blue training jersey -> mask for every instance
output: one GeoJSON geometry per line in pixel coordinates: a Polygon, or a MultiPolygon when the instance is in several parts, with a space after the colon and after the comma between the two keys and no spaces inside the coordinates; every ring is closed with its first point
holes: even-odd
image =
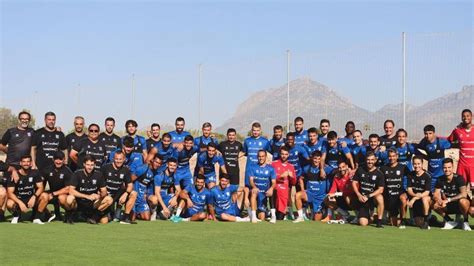
{"type": "MultiPolygon", "coordinates": [[[[320,178],[320,171],[319,166],[308,165],[304,167],[304,172],[303,177],[304,175],[305,188],[308,195],[313,198],[324,199],[324,198],[330,189],[331,184],[330,180],[326,178],[324,179],[320,178]]],[[[329,166],[327,166],[325,170],[326,172],[330,171],[329,166]]]]}
{"type": "Polygon", "coordinates": [[[222,214],[233,206],[232,197],[233,193],[237,192],[240,186],[236,185],[230,185],[228,186],[222,190],[220,186],[216,186],[211,189],[211,203],[214,205],[217,216],[218,215],[222,214]]]}
{"type": "MultiPolygon", "coordinates": [[[[432,143],[425,139],[424,139],[417,145],[417,149],[423,150],[427,153],[428,161],[428,171],[432,178],[438,178],[444,175],[443,168],[443,162],[445,158],[445,150],[451,148],[451,144],[447,139],[436,138],[436,140],[432,143]]],[[[419,150],[414,151],[418,154],[420,154],[419,150]]]]}
{"type": "Polygon", "coordinates": [[[285,145],[285,138],[281,138],[280,140],[273,138],[269,141],[270,149],[270,153],[272,154],[273,160],[278,160],[281,147],[285,145]]]}
{"type": "Polygon", "coordinates": [[[174,152],[173,157],[177,159],[178,161],[178,170],[181,169],[185,169],[189,170],[189,161],[193,155],[197,152],[197,150],[194,146],[191,150],[188,150],[184,149],[180,151],[179,151],[176,149],[174,149],[174,152]]]}
{"type": "Polygon", "coordinates": [[[413,171],[412,158],[415,153],[415,146],[412,144],[407,143],[402,147],[397,145],[395,146],[399,157],[398,160],[398,161],[400,164],[408,167],[409,171],[413,171]]]}
{"type": "Polygon", "coordinates": [[[207,148],[207,145],[212,142],[218,145],[218,140],[209,136],[209,137],[200,136],[200,137],[194,139],[194,145],[196,149],[197,149],[199,153],[203,153],[204,151],[200,152],[202,151],[199,150],[207,148]]]}
{"type": "Polygon", "coordinates": [[[165,172],[167,172],[166,170],[154,176],[154,183],[155,187],[160,187],[160,192],[161,196],[165,196],[169,194],[173,193],[174,187],[175,185],[179,185],[180,184],[176,182],[174,177],[174,173],[173,173],[169,175],[165,172]]]}
{"type": "Polygon", "coordinates": [[[304,130],[304,128],[301,132],[297,132],[297,131],[294,132],[295,136],[295,144],[298,145],[303,145],[307,143],[308,143],[308,134],[307,130],[304,130]]]}
{"type": "Polygon", "coordinates": [[[170,145],[166,148],[164,147],[162,142],[159,142],[155,147],[156,150],[157,148],[157,153],[163,160],[163,164],[165,164],[169,158],[174,157],[176,149],[170,145]]]}
{"type": "MultiPolygon", "coordinates": [[[[144,164],[143,157],[141,153],[135,152],[132,151],[130,154],[125,154],[125,160],[124,164],[128,166],[132,174],[134,174],[138,167],[140,167],[144,164]]],[[[112,163],[114,159],[115,153],[122,150],[123,149],[119,148],[110,153],[108,158],[107,163],[112,163]]]]}
{"type": "Polygon", "coordinates": [[[135,173],[137,177],[137,180],[134,182],[138,182],[137,181],[147,186],[151,184],[154,184],[154,177],[156,176],[157,172],[157,171],[152,169],[147,165],[145,164],[137,168],[135,173]]]}
{"type": "Polygon", "coordinates": [[[251,179],[253,176],[253,180],[255,185],[259,190],[259,192],[265,192],[270,188],[272,184],[272,180],[276,180],[276,174],[274,168],[270,165],[266,164],[262,165],[254,165],[251,170],[250,175],[251,179]]]}
{"type": "Polygon", "coordinates": [[[184,189],[187,191],[190,198],[193,204],[192,210],[197,213],[199,212],[203,212],[207,204],[210,204],[211,200],[210,192],[207,188],[203,188],[200,192],[196,189],[195,185],[189,185],[184,189]]]}
{"type": "Polygon", "coordinates": [[[190,133],[186,131],[181,131],[183,132],[179,133],[175,130],[167,133],[170,134],[172,143],[174,144],[177,143],[183,143],[186,136],[190,135],[190,133]]]}
{"type": "Polygon", "coordinates": [[[309,159],[309,156],[306,149],[302,146],[300,145],[296,145],[290,149],[289,153],[288,162],[292,164],[294,166],[297,177],[301,176],[302,174],[302,168],[306,163],[309,159]]]}
{"type": "Polygon", "coordinates": [[[333,147],[329,147],[329,143],[326,143],[326,159],[325,163],[333,169],[337,169],[338,167],[338,161],[346,158],[346,154],[350,154],[351,150],[347,147],[342,147],[342,146],[338,144],[333,147]]]}
{"type": "Polygon", "coordinates": [[[260,150],[264,150],[268,152],[271,152],[270,147],[270,142],[264,137],[261,136],[257,138],[251,137],[246,138],[243,145],[243,152],[246,154],[247,158],[247,163],[250,162],[255,164],[259,163],[257,158],[259,149],[260,150]]]}
{"type": "Polygon", "coordinates": [[[197,165],[198,168],[203,167],[204,169],[204,176],[207,177],[211,177],[216,175],[215,168],[215,164],[218,163],[220,167],[224,165],[224,161],[222,156],[216,154],[211,159],[208,155],[207,152],[201,154],[198,158],[197,165]]]}
{"type": "MultiPolygon", "coordinates": [[[[134,152],[142,153],[144,150],[147,151],[147,147],[146,140],[143,136],[136,135],[133,137],[134,143],[134,152]]],[[[122,144],[123,146],[123,141],[125,137],[122,137],[122,144]]]]}

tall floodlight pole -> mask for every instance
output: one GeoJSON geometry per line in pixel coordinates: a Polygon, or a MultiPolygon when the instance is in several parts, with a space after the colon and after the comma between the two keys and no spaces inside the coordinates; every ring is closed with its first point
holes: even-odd
{"type": "Polygon", "coordinates": [[[202,64],[199,64],[198,67],[198,127],[198,132],[199,134],[199,130],[201,123],[201,107],[202,103],[201,90],[201,78],[202,64]]]}
{"type": "Polygon", "coordinates": [[[132,97],[131,102],[131,118],[134,119],[135,117],[135,83],[135,75],[133,74],[132,73],[131,84],[132,97]]]}
{"type": "Polygon", "coordinates": [[[402,32],[402,55],[403,59],[402,70],[402,90],[403,90],[402,94],[403,100],[402,98],[403,104],[402,102],[403,108],[403,128],[407,130],[406,125],[406,33],[404,32],[402,32]]]}
{"type": "Polygon", "coordinates": [[[287,50],[287,132],[290,132],[290,50],[287,50]]]}

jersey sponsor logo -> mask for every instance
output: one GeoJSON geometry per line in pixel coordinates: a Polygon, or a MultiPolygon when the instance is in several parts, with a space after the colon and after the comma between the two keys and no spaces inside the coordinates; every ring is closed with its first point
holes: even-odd
{"type": "Polygon", "coordinates": [[[115,139],[113,139],[113,142],[117,142],[117,140],[115,139]]]}

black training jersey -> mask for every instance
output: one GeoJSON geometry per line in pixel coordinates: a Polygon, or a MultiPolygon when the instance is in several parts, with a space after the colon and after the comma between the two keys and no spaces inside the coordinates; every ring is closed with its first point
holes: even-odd
{"type": "Polygon", "coordinates": [[[69,185],[73,173],[72,172],[67,166],[62,166],[61,168],[57,168],[53,165],[43,169],[41,172],[44,179],[44,183],[46,186],[46,182],[49,186],[49,190],[51,193],[60,190],[65,187],[69,185]]]}
{"type": "Polygon", "coordinates": [[[431,178],[429,174],[425,172],[420,176],[416,175],[415,171],[411,171],[413,172],[408,173],[407,178],[408,183],[407,187],[412,189],[414,193],[422,193],[426,191],[430,191],[431,189],[431,178]]]}
{"type": "Polygon", "coordinates": [[[32,142],[32,146],[36,146],[36,164],[39,169],[49,166],[53,164],[53,156],[55,152],[65,150],[67,149],[67,146],[64,134],[62,132],[55,130],[51,132],[47,130],[43,127],[44,128],[39,129],[34,133],[32,142]]]}
{"type": "Polygon", "coordinates": [[[387,149],[396,145],[397,143],[397,137],[396,135],[392,137],[388,137],[387,135],[384,135],[380,137],[380,146],[385,146],[387,149]]]}
{"type": "Polygon", "coordinates": [[[106,184],[107,190],[109,195],[114,196],[121,190],[125,189],[125,188],[131,181],[131,174],[129,168],[126,166],[116,169],[112,162],[111,164],[107,164],[102,167],[101,172],[106,184]]]}
{"type": "Polygon", "coordinates": [[[440,189],[443,196],[447,198],[455,197],[457,195],[461,192],[461,188],[466,186],[466,183],[463,177],[458,175],[454,174],[452,181],[448,181],[446,176],[444,175],[439,178],[437,182],[435,187],[436,189],[440,189]]]}
{"type": "Polygon", "coordinates": [[[8,171],[8,166],[5,162],[1,161],[0,162],[0,187],[3,186],[7,187],[7,179],[11,178],[10,177],[10,175],[8,171]]]}
{"type": "Polygon", "coordinates": [[[95,193],[99,193],[99,189],[106,187],[105,181],[100,171],[94,170],[91,174],[87,174],[85,170],[77,170],[72,176],[70,185],[75,187],[76,191],[85,194],[90,195],[95,193]]]}
{"type": "Polygon", "coordinates": [[[30,154],[32,141],[34,132],[33,128],[28,128],[24,130],[17,127],[15,127],[7,130],[4,134],[1,140],[1,144],[8,146],[8,150],[6,159],[6,163],[12,165],[19,165],[20,159],[22,156],[30,154]]]}
{"type": "Polygon", "coordinates": [[[381,172],[383,173],[385,178],[385,182],[384,195],[391,196],[399,196],[404,190],[403,186],[403,182],[406,176],[409,171],[406,165],[398,164],[394,167],[387,165],[380,168],[381,172]]]}
{"type": "Polygon", "coordinates": [[[29,170],[25,175],[21,174],[19,170],[18,173],[19,179],[17,183],[16,183],[9,178],[7,181],[7,187],[15,187],[15,195],[21,200],[27,200],[36,192],[37,188],[37,183],[43,182],[43,178],[38,170],[29,170]]]}
{"type": "Polygon", "coordinates": [[[68,159],[69,167],[73,170],[71,171],[75,171],[77,169],[77,165],[74,162],[69,156],[70,152],[73,148],[74,145],[82,140],[87,138],[87,135],[85,134],[78,136],[74,131],[66,136],[66,141],[68,152],[69,161],[68,159]]]}
{"type": "Polygon", "coordinates": [[[88,138],[86,138],[75,144],[73,148],[74,151],[78,152],[78,169],[83,169],[83,160],[86,155],[89,155],[93,157],[95,161],[95,167],[98,171],[107,159],[106,154],[106,150],[104,144],[98,139],[95,143],[88,138]]]}
{"type": "Polygon", "coordinates": [[[218,149],[221,153],[223,157],[225,164],[226,169],[229,174],[239,174],[239,154],[243,149],[242,143],[238,141],[233,141],[235,142],[231,143],[228,141],[223,141],[225,142],[222,142],[218,145],[218,149]]]}
{"type": "Polygon", "coordinates": [[[111,152],[117,149],[121,149],[121,140],[119,136],[113,133],[111,134],[113,135],[108,135],[104,132],[102,132],[99,136],[99,140],[104,144],[106,151],[107,155],[107,159],[108,158],[111,152]]]}
{"type": "Polygon", "coordinates": [[[376,169],[372,171],[367,171],[369,170],[365,167],[359,167],[356,172],[353,178],[353,181],[358,181],[359,183],[359,190],[361,194],[366,196],[372,193],[380,187],[384,187],[385,186],[384,177],[383,173],[378,169],[376,167],[376,169]]]}

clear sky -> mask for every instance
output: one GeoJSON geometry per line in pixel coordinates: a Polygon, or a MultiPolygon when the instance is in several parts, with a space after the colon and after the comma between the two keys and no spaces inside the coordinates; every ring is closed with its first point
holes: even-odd
{"type": "Polygon", "coordinates": [[[255,91],[284,85],[286,81],[286,50],[291,49],[291,79],[307,76],[329,86],[359,106],[374,111],[387,104],[395,104],[401,102],[401,32],[407,32],[407,85],[410,104],[419,104],[450,92],[459,91],[463,85],[473,84],[473,5],[471,1],[365,1],[327,2],[307,1],[175,2],[142,1],[1,1],[1,104],[16,111],[28,107],[38,116],[49,110],[57,112],[59,125],[71,129],[73,115],[83,114],[89,122],[103,122],[105,116],[116,116],[121,128],[124,121],[132,115],[132,74],[135,75],[134,85],[136,92],[134,117],[142,127],[153,122],[170,125],[178,115],[185,116],[190,127],[196,127],[198,120],[198,64],[202,63],[202,121],[208,120],[217,126],[233,115],[237,106],[255,91]],[[367,103],[367,94],[383,95],[374,101],[367,103]]]}

